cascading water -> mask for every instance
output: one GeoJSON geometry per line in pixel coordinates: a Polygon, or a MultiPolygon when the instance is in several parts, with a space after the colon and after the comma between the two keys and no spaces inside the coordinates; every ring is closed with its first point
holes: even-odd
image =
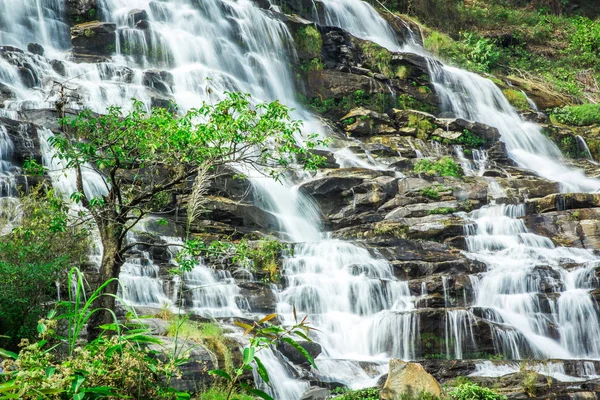
{"type": "MultiPolygon", "coordinates": [[[[492,323],[497,350],[509,359],[536,358],[599,358],[600,330],[598,326],[598,307],[588,292],[598,284],[591,273],[600,261],[590,251],[555,246],[549,239],[529,233],[520,217],[524,216],[524,206],[492,205],[475,211],[468,217],[473,223],[466,228],[469,256],[485,263],[489,269],[481,278],[471,277],[476,294],[475,306],[492,323]],[[543,283],[554,284],[552,292],[558,295],[553,299],[543,293],[543,283]],[[563,267],[567,263],[574,263],[579,266],[568,271],[563,267]]],[[[443,110],[461,118],[485,123],[498,128],[510,157],[521,166],[532,170],[541,176],[560,183],[565,192],[594,192],[600,190],[600,180],[587,178],[582,172],[565,166],[561,163],[562,156],[558,148],[543,135],[539,126],[521,119],[494,83],[475,74],[431,61],[430,73],[443,110]]],[[[331,0],[323,3],[327,21],[363,39],[371,40],[393,51],[412,52],[431,58],[416,42],[400,44],[383,19],[375,11],[359,12],[371,6],[360,0],[331,0]]],[[[464,323],[473,317],[471,309],[458,313],[448,310],[446,332],[446,339],[458,339],[455,343],[465,342],[458,335],[473,340],[470,322],[464,323]]],[[[458,148],[457,153],[468,175],[481,175],[485,168],[485,160],[480,159],[476,169],[462,154],[462,149],[458,148]]],[[[503,192],[495,180],[488,180],[493,199],[502,196],[503,192]]],[[[460,358],[462,352],[459,345],[452,353],[448,348],[446,352],[460,358]]]]}
{"type": "MultiPolygon", "coordinates": [[[[101,16],[118,24],[116,55],[106,62],[75,64],[62,52],[70,47],[68,27],[62,20],[62,0],[25,0],[20,8],[13,2],[0,2],[0,43],[25,48],[29,42],[42,43],[48,58],[28,53],[21,55],[32,71],[31,85],[24,84],[14,65],[0,58],[0,81],[15,93],[15,99],[5,102],[5,113],[14,116],[19,109],[51,107],[57,96],[49,96],[55,79],[80,88],[78,99],[72,99],[69,105],[102,111],[110,104],[126,106],[132,96],[151,104],[153,96],[172,96],[182,108],[197,106],[203,101],[213,101],[226,91],[249,91],[257,100],[279,100],[298,109],[293,116],[304,120],[307,131],[322,131],[312,117],[295,103],[292,77],[287,65],[291,37],[285,25],[258,8],[251,0],[175,0],[158,2],[146,0],[100,0],[101,16]],[[136,8],[146,11],[152,32],[143,33],[135,29],[129,12],[136,8]],[[149,77],[159,77],[149,92],[147,86],[149,77]],[[150,68],[168,70],[166,76],[150,68]]],[[[324,348],[317,361],[319,378],[358,387],[373,384],[390,357],[416,359],[420,320],[407,284],[396,279],[388,262],[355,245],[330,238],[321,229],[318,210],[294,188],[263,179],[253,181],[264,208],[277,218],[283,237],[296,244],[293,254],[285,258],[283,272],[287,286],[279,295],[278,311],[284,323],[292,322],[292,308],[307,316],[316,328],[315,338],[324,348]],[[370,375],[360,366],[371,361],[370,375]]],[[[600,357],[595,305],[589,296],[591,269],[596,260],[589,252],[555,247],[549,241],[528,232],[520,219],[522,212],[511,206],[494,206],[472,213],[468,241],[471,256],[485,262],[490,270],[481,277],[471,277],[477,295],[475,303],[498,328],[494,333],[500,352],[513,359],[525,356],[576,358],[600,357]],[[539,281],[548,278],[555,279],[558,298],[550,303],[550,313],[541,311],[539,281]],[[565,258],[584,266],[567,272],[561,266],[565,258]]],[[[563,183],[565,190],[598,191],[600,183],[559,164],[560,152],[542,135],[535,124],[523,122],[492,82],[458,69],[443,66],[431,71],[436,88],[448,111],[460,117],[486,122],[499,128],[511,156],[523,166],[563,183]]],[[[143,249],[136,249],[123,271],[126,301],[140,305],[173,304],[180,290],[190,293],[190,310],[207,317],[245,316],[245,306],[235,301],[239,293],[230,275],[203,265],[185,276],[170,296],[161,286],[157,268],[143,249]]],[[[392,50],[409,49],[398,43],[393,31],[372,7],[360,0],[329,0],[324,3],[326,24],[339,26],[360,37],[374,41],[392,50]]],[[[294,379],[294,373],[275,352],[266,352],[262,359],[273,376],[271,392],[277,399],[298,399],[308,385],[294,379]]],[[[472,309],[447,311],[446,320],[447,357],[464,357],[463,344],[474,341],[472,309]]],[[[54,185],[65,193],[74,191],[73,174],[57,164],[47,143],[51,131],[39,131],[45,165],[51,169],[54,185]]],[[[0,178],[2,182],[8,146],[0,131],[0,178]]],[[[86,178],[86,191],[97,192],[104,189],[91,172],[86,178]]],[[[177,243],[177,238],[163,237],[165,243],[177,243]]],[[[472,175],[481,175],[479,164],[472,175]]],[[[414,43],[411,50],[423,53],[414,43]]],[[[371,169],[372,162],[360,165],[371,169]]]]}

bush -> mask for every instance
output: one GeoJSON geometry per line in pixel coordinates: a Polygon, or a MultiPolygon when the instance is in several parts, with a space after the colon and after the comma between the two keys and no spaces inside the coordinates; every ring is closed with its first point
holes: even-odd
{"type": "Polygon", "coordinates": [[[503,400],[507,399],[507,397],[496,393],[494,390],[488,388],[484,388],[472,382],[466,381],[453,388],[449,393],[449,397],[454,400],[503,400]]]}
{"type": "Polygon", "coordinates": [[[553,110],[551,116],[553,120],[564,124],[580,126],[585,126],[600,123],[600,104],[585,104],[577,106],[567,106],[553,110]]]}
{"type": "Polygon", "coordinates": [[[344,392],[340,395],[333,398],[335,399],[340,400],[379,400],[379,388],[367,388],[365,389],[356,390],[348,391],[340,390],[337,392],[344,392]]]}
{"type": "Polygon", "coordinates": [[[436,161],[434,163],[427,159],[418,160],[414,167],[414,172],[419,173],[424,173],[430,175],[450,176],[459,178],[463,176],[462,168],[449,157],[443,157],[436,161]]]}
{"type": "Polygon", "coordinates": [[[60,281],[61,273],[73,266],[77,266],[87,259],[88,242],[87,233],[83,229],[68,227],[67,205],[51,191],[44,193],[38,187],[31,189],[30,195],[21,198],[22,217],[19,226],[7,235],[0,237],[0,335],[4,335],[2,346],[14,349],[22,338],[33,338],[36,334],[37,321],[51,309],[57,299],[57,290],[56,283],[60,281]]]}
{"type": "MultiPolygon", "coordinates": [[[[227,390],[223,389],[214,387],[202,393],[201,393],[199,398],[203,400],[226,400],[228,396],[227,390]]],[[[231,400],[254,400],[256,399],[252,396],[244,394],[235,393],[231,396],[231,400]]]]}

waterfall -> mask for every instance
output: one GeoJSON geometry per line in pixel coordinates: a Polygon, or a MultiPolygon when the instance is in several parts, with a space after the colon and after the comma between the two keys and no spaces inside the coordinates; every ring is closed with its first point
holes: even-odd
{"type": "MultiPolygon", "coordinates": [[[[257,101],[277,100],[296,109],[292,116],[304,121],[306,131],[325,134],[323,126],[296,102],[293,76],[288,66],[293,39],[286,25],[248,0],[98,0],[102,18],[117,24],[116,54],[100,63],[76,63],[68,56],[69,28],[62,20],[62,0],[25,0],[0,2],[0,43],[25,48],[30,41],[44,45],[47,57],[26,53],[18,55],[32,76],[30,86],[23,84],[16,66],[0,58],[0,82],[16,93],[3,112],[14,117],[21,110],[51,107],[56,99],[54,80],[77,89],[77,97],[67,99],[71,108],[88,107],[99,112],[114,104],[127,107],[132,96],[148,104],[172,98],[184,109],[219,100],[225,91],[250,92],[257,101]],[[133,26],[132,9],[145,10],[152,31],[143,34],[133,26]]],[[[251,177],[260,206],[278,220],[281,237],[294,244],[294,251],[283,259],[284,289],[278,293],[277,311],[283,324],[292,324],[294,308],[318,329],[312,338],[324,348],[317,361],[320,370],[310,372],[323,381],[340,382],[354,388],[373,385],[391,357],[413,360],[419,357],[419,334],[421,321],[408,285],[394,276],[392,266],[383,257],[355,244],[332,239],[320,224],[320,211],[291,181],[280,184],[266,177],[251,177]]],[[[466,228],[468,256],[484,262],[489,270],[480,277],[470,276],[476,295],[473,307],[445,312],[446,356],[462,358],[477,339],[472,328],[477,317],[491,323],[497,350],[508,358],[539,357],[600,358],[597,307],[588,293],[598,283],[589,279],[596,258],[589,251],[556,247],[550,240],[530,233],[522,222],[523,206],[492,205],[465,216],[472,223],[466,228]],[[545,298],[541,282],[555,282],[555,300],[545,298]],[[581,267],[568,271],[561,266],[567,259],[581,267]],[[476,317],[474,307],[485,311],[476,317]]],[[[523,121],[492,82],[472,73],[431,62],[431,74],[444,109],[458,117],[480,121],[498,127],[510,156],[520,165],[561,183],[565,191],[597,191],[600,183],[562,164],[560,153],[535,124],[523,121]]],[[[187,309],[203,317],[251,317],[232,276],[216,267],[203,264],[183,276],[172,291],[165,290],[159,267],[148,250],[141,246],[132,250],[123,269],[124,299],[131,304],[150,307],[172,306],[184,290],[187,309]]],[[[386,21],[368,4],[359,0],[326,0],[323,24],[336,26],[395,51],[426,52],[415,43],[400,44],[386,21]]],[[[267,350],[262,358],[272,377],[272,386],[265,388],[278,400],[297,400],[308,386],[276,352],[267,350]]],[[[66,195],[75,191],[74,174],[56,159],[48,141],[53,132],[42,128],[38,132],[45,165],[56,189],[66,195]]],[[[0,188],[11,187],[15,174],[11,161],[12,143],[0,126],[0,188]]],[[[105,192],[104,182],[90,166],[83,171],[86,193],[105,192]]],[[[464,167],[474,176],[482,175],[487,163],[486,153],[476,151],[474,165],[463,156],[464,167]]],[[[378,168],[343,149],[335,153],[349,165],[378,168]]],[[[502,188],[490,178],[493,197],[503,196],[502,188]]],[[[180,237],[161,236],[163,244],[180,244],[180,237]]],[[[136,228],[141,234],[146,229],[143,222],[136,228]]],[[[173,247],[169,251],[172,263],[176,251],[173,247]]],[[[136,231],[127,240],[135,241],[136,231]]]]}
{"type": "MultiPolygon", "coordinates": [[[[490,205],[473,212],[467,217],[472,223],[465,228],[469,256],[487,264],[487,272],[477,279],[475,306],[483,310],[483,317],[490,321],[497,351],[509,359],[536,358],[599,358],[600,331],[598,321],[598,306],[588,293],[598,283],[593,279],[586,280],[600,261],[590,250],[557,247],[547,238],[530,233],[523,223],[524,205],[494,205],[490,205]],[[544,283],[552,286],[557,298],[546,296],[542,288],[544,283]],[[562,266],[566,263],[573,263],[579,266],[568,271],[562,266]]],[[[560,183],[564,192],[596,192],[600,190],[600,180],[588,178],[580,171],[564,166],[558,147],[542,134],[540,126],[523,120],[509,103],[496,85],[479,75],[431,61],[430,73],[443,110],[459,118],[485,123],[498,129],[510,157],[520,166],[531,170],[543,177],[560,183]]],[[[360,0],[330,0],[323,3],[326,11],[326,21],[366,40],[371,40],[392,51],[413,52],[434,60],[416,41],[401,44],[382,18],[374,10],[362,11],[371,6],[360,0]]],[[[463,341],[462,337],[472,337],[472,323],[469,319],[469,311],[451,311],[447,314],[446,339],[458,339],[454,343],[463,341]]],[[[475,157],[477,167],[465,158],[461,148],[455,148],[467,175],[481,175],[485,170],[486,157],[483,153],[475,157]]],[[[493,199],[502,196],[503,192],[495,180],[489,179],[490,189],[493,199]]],[[[460,358],[462,351],[461,346],[447,349],[447,353],[460,358]]]]}

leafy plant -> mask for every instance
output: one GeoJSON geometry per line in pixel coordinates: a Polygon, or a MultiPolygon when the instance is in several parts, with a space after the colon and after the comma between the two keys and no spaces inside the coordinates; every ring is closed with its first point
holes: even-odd
{"type": "Polygon", "coordinates": [[[450,176],[459,178],[463,176],[462,168],[449,157],[443,157],[433,162],[427,159],[421,159],[416,162],[414,168],[415,173],[424,173],[430,175],[450,176]]]}
{"type": "Polygon", "coordinates": [[[474,383],[467,380],[461,383],[448,392],[449,397],[454,400],[506,400],[507,397],[496,393],[494,390],[487,388],[482,387],[474,383]]]}
{"type": "Polygon", "coordinates": [[[320,33],[315,26],[311,25],[299,28],[296,34],[296,40],[297,48],[307,53],[312,57],[318,57],[320,56],[323,44],[322,38],[320,33]]]}
{"type": "Polygon", "coordinates": [[[313,328],[310,327],[305,316],[299,323],[294,310],[295,325],[287,328],[269,323],[278,315],[274,314],[268,315],[251,325],[237,321],[235,323],[245,330],[244,335],[249,337],[249,344],[242,350],[243,357],[239,366],[234,369],[232,375],[221,369],[216,369],[208,372],[223,379],[227,386],[227,396],[225,400],[231,399],[236,388],[240,388],[249,394],[254,395],[266,400],[273,400],[271,396],[264,392],[245,383],[240,380],[245,371],[252,371],[254,366],[262,380],[268,385],[271,381],[267,370],[257,354],[264,350],[272,347],[280,342],[284,342],[290,345],[305,357],[312,367],[316,369],[317,367],[311,355],[299,344],[292,337],[296,336],[308,341],[311,341],[308,335],[313,328]]]}
{"type": "Polygon", "coordinates": [[[600,104],[593,104],[589,103],[577,106],[567,106],[560,108],[555,108],[552,112],[551,117],[558,122],[565,124],[579,126],[585,126],[600,123],[600,104]]]}
{"type": "Polygon", "coordinates": [[[379,400],[379,394],[380,390],[377,388],[370,388],[355,390],[345,390],[341,388],[333,392],[342,393],[339,395],[334,397],[334,399],[339,400],[379,400]]]}
{"type": "Polygon", "coordinates": [[[62,284],[64,280],[62,273],[65,269],[79,265],[86,260],[89,244],[85,225],[74,225],[69,222],[67,204],[51,190],[44,192],[41,186],[31,187],[29,195],[20,197],[19,209],[21,216],[19,225],[8,234],[0,238],[0,331],[4,336],[6,346],[14,350],[22,338],[34,338],[37,334],[36,329],[37,321],[53,307],[57,292],[57,283],[62,284]]]}

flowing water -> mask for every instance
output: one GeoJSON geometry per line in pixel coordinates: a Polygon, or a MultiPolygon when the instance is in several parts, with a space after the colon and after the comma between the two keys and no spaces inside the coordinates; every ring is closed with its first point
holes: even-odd
{"type": "MultiPolygon", "coordinates": [[[[497,205],[493,204],[471,213],[467,218],[472,222],[466,228],[468,256],[485,262],[489,270],[481,277],[473,277],[476,298],[472,309],[459,312],[447,311],[446,340],[454,339],[456,349],[447,349],[447,355],[461,358],[462,347],[473,341],[471,314],[475,309],[492,323],[497,350],[509,359],[538,358],[599,358],[600,330],[598,323],[598,306],[588,292],[599,284],[592,274],[600,260],[589,251],[555,246],[549,239],[529,232],[521,218],[525,215],[523,205],[497,205]],[[568,270],[564,269],[565,264],[577,265],[568,270]]],[[[478,75],[431,60],[429,66],[436,93],[441,97],[441,110],[457,117],[488,124],[497,128],[511,158],[522,167],[529,169],[541,176],[560,183],[564,192],[596,192],[600,190],[600,180],[587,178],[581,171],[567,167],[562,162],[562,155],[556,146],[543,135],[538,125],[523,120],[512,107],[494,83],[478,75]]],[[[432,59],[416,42],[400,43],[379,15],[360,11],[369,5],[359,0],[331,0],[324,3],[327,21],[359,37],[373,41],[393,51],[413,52],[432,59]]],[[[482,175],[486,167],[486,156],[482,153],[474,154],[473,162],[465,158],[460,147],[455,151],[467,175],[482,175]]],[[[491,195],[495,198],[504,195],[496,181],[489,180],[491,195]]]]}
{"type": "MultiPolygon", "coordinates": [[[[62,0],[0,1],[0,44],[26,48],[29,41],[43,44],[46,56],[25,53],[19,56],[32,76],[25,84],[14,65],[0,58],[0,82],[14,92],[15,99],[6,102],[2,113],[16,118],[20,109],[52,107],[56,97],[54,81],[65,82],[78,89],[78,96],[69,99],[71,107],[88,107],[101,112],[111,103],[127,107],[132,96],[150,104],[171,95],[183,109],[218,99],[226,91],[246,91],[259,100],[278,100],[297,109],[293,117],[304,119],[306,131],[323,132],[316,119],[296,104],[294,84],[288,64],[293,41],[286,25],[248,0],[172,0],[159,2],[146,0],[99,0],[102,19],[117,23],[117,55],[101,63],[74,63],[69,57],[69,29],[62,19],[62,0]],[[146,10],[152,31],[144,33],[134,28],[131,9],[146,10]]],[[[321,380],[341,382],[354,387],[373,385],[390,357],[414,359],[418,356],[419,317],[407,284],[396,279],[387,260],[354,244],[332,239],[321,228],[318,210],[291,184],[280,185],[266,179],[254,179],[260,206],[276,216],[282,236],[295,244],[294,253],[283,260],[283,274],[287,285],[279,295],[278,310],[283,321],[291,324],[293,306],[316,326],[315,340],[324,347],[317,361],[320,371],[313,371],[321,380]]],[[[522,207],[493,205],[469,214],[471,225],[467,228],[469,256],[485,262],[489,271],[480,277],[470,277],[477,294],[472,308],[447,311],[445,328],[447,357],[464,358],[464,348],[477,340],[472,331],[476,308],[496,326],[494,335],[499,352],[512,359],[525,357],[600,358],[597,308],[588,293],[597,282],[589,278],[597,259],[588,251],[555,247],[548,239],[529,233],[521,220],[522,207]],[[581,265],[567,272],[562,266],[566,261],[581,265]],[[551,301],[542,285],[553,287],[551,301]]],[[[561,183],[565,191],[599,191],[600,183],[562,165],[560,151],[541,134],[539,126],[522,120],[491,81],[458,69],[431,63],[434,83],[445,110],[463,118],[480,121],[498,127],[511,157],[520,165],[561,183]]],[[[157,307],[174,305],[181,290],[188,294],[187,309],[205,317],[226,317],[249,315],[233,278],[226,272],[202,264],[169,291],[147,248],[134,248],[123,269],[124,298],[132,304],[157,307]]],[[[393,50],[425,53],[414,43],[399,44],[393,31],[371,6],[359,0],[327,0],[324,24],[334,25],[393,50]]],[[[262,357],[274,379],[270,392],[278,399],[298,399],[308,384],[295,378],[298,372],[275,352],[268,352],[262,357]]],[[[74,191],[73,173],[54,159],[47,141],[52,132],[40,129],[39,133],[45,163],[55,186],[65,194],[74,191]]],[[[10,142],[0,129],[0,187],[9,187],[14,173],[10,163],[10,142]]],[[[84,170],[87,193],[101,193],[106,188],[93,169],[84,170]]],[[[461,155],[473,175],[481,175],[486,163],[484,152],[472,163],[461,155]]],[[[341,150],[337,154],[350,164],[373,168],[374,162],[359,160],[341,150]]],[[[163,242],[177,245],[181,239],[164,235],[163,242]]],[[[496,197],[502,196],[501,189],[495,188],[496,197]]]]}

